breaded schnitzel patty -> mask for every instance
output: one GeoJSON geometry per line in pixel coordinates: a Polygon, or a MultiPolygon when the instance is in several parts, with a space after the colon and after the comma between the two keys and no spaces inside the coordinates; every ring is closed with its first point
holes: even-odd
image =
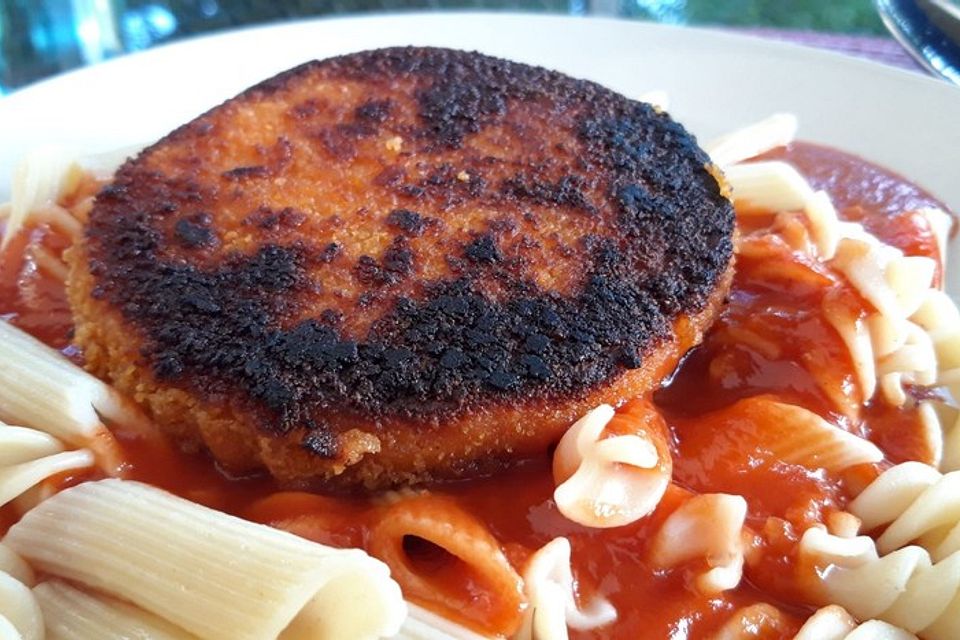
{"type": "Polygon", "coordinates": [[[579,415],[600,402],[616,404],[656,387],[712,321],[730,284],[734,214],[708,158],[691,135],[665,114],[597,85],[543,69],[467,52],[425,48],[395,48],[358,53],[302,65],[255,86],[166,136],[123,165],[96,199],[83,240],[71,253],[70,298],[87,366],[141,403],[160,426],[187,445],[207,448],[229,470],[265,467],[280,479],[378,486],[484,470],[547,449],[579,415]]]}

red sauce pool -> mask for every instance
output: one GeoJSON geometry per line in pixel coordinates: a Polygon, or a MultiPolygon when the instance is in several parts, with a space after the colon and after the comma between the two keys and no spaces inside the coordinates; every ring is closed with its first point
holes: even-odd
{"type": "MultiPolygon", "coordinates": [[[[593,531],[563,519],[552,502],[553,483],[548,459],[531,460],[498,476],[433,486],[431,491],[446,495],[488,527],[517,568],[533,552],[556,536],[566,536],[572,544],[574,569],[582,599],[598,592],[610,600],[619,612],[617,623],[592,632],[573,632],[571,637],[621,640],[640,638],[709,638],[738,607],[766,601],[786,612],[781,629],[756,637],[790,638],[813,608],[797,585],[798,568],[793,558],[798,532],[846,505],[846,479],[757,456],[748,438],[725,438],[724,423],[735,401],[765,393],[805,407],[881,444],[892,461],[927,458],[913,411],[892,409],[877,401],[862,408],[847,350],[820,310],[825,294],[844,285],[814,272],[809,283],[785,276],[803,269],[789,251],[760,244],[760,257],[741,256],[729,304],[701,346],[689,354],[668,385],[654,396],[674,435],[674,484],[653,516],[626,527],[593,531]],[[648,561],[648,544],[652,534],[687,491],[743,494],[749,505],[749,524],[756,533],[756,559],[748,563],[741,586],[714,597],[699,595],[692,587],[687,567],[657,572],[648,561]]],[[[117,429],[130,463],[129,478],[144,481],[206,505],[263,522],[287,524],[301,534],[328,544],[364,546],[382,508],[375,498],[290,495],[261,503],[279,489],[267,478],[231,479],[220,473],[209,459],[129,437],[117,429]]],[[[799,142],[767,156],[795,163],[817,188],[827,189],[844,218],[861,221],[870,231],[909,254],[938,257],[935,242],[923,219],[910,210],[939,203],[920,189],[896,175],[848,154],[799,142]]],[[[26,241],[22,236],[0,256],[0,314],[59,349],[68,345],[71,323],[61,287],[24,264],[19,257],[26,241]]],[[[439,583],[464,594],[475,588],[463,575],[435,568],[439,583]]],[[[31,238],[62,250],[53,235],[38,229],[31,238]]],[[[12,510],[0,508],[0,532],[13,522],[12,510]]],[[[748,242],[753,229],[743,231],[748,242]]],[[[442,564],[444,558],[423,561],[442,564]]]]}

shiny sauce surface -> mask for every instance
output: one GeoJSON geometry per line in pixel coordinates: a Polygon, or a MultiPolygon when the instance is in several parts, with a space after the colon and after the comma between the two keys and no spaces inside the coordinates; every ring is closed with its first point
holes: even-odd
{"type": "MultiPolygon", "coordinates": [[[[530,460],[495,476],[430,486],[429,491],[446,496],[489,529],[518,571],[532,553],[558,535],[569,538],[581,601],[600,593],[618,609],[618,621],[597,631],[571,633],[574,638],[620,639],[651,638],[709,638],[737,608],[765,601],[786,613],[778,631],[756,637],[790,638],[815,607],[801,587],[803,575],[794,558],[799,533],[844,507],[853,484],[877,471],[860,468],[842,478],[782,462],[755,447],[756,431],[764,429],[763,417],[746,420],[738,412],[738,401],[763,396],[802,406],[880,445],[892,463],[908,459],[928,460],[914,410],[889,408],[880,401],[862,402],[846,348],[823,314],[824,297],[844,295],[844,284],[815,265],[806,264],[787,247],[769,241],[770,231],[797,221],[752,216],[742,224],[736,277],[727,307],[702,344],[687,356],[671,380],[653,397],[672,431],[674,483],[653,515],[629,526],[603,530],[583,528],[562,517],[551,499],[554,487],[548,458],[530,460]],[[688,492],[739,494],[748,500],[752,548],[741,586],[713,598],[696,593],[687,566],[660,572],[649,564],[648,544],[654,532],[688,492]]],[[[204,455],[184,453],[160,441],[146,441],[113,425],[129,460],[128,478],[143,481],[226,512],[284,528],[326,544],[365,547],[385,507],[383,496],[330,496],[285,490],[266,477],[228,478],[204,455]]],[[[908,254],[938,257],[935,239],[924,219],[912,211],[937,201],[906,180],[853,156],[812,144],[796,143],[767,157],[792,162],[816,187],[828,190],[843,219],[861,221],[869,231],[908,254]]],[[[21,256],[30,243],[41,243],[54,253],[66,248],[54,232],[40,228],[14,238],[0,256],[0,315],[79,360],[69,345],[71,323],[62,287],[21,256]]],[[[416,567],[429,574],[433,584],[462,598],[461,621],[483,629],[484,588],[429,545],[411,544],[407,551],[416,567]]],[[[0,509],[0,530],[6,529],[17,517],[11,508],[0,509]]],[[[844,298],[864,305],[852,293],[844,298]]],[[[69,484],[85,478],[61,478],[69,484]]]]}

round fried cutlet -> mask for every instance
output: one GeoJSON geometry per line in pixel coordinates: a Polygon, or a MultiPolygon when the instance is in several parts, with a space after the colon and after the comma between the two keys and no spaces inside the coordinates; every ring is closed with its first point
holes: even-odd
{"type": "Polygon", "coordinates": [[[398,48],[364,52],[305,64],[253,87],[178,129],[124,164],[95,200],[82,242],[71,253],[70,293],[79,343],[90,369],[137,399],[160,426],[186,445],[206,448],[232,471],[265,467],[279,479],[377,486],[483,471],[546,450],[581,413],[602,402],[616,404],[657,387],[715,317],[731,277],[733,212],[708,158],[691,135],[665,114],[593,83],[480,54],[430,48],[398,48]]]}

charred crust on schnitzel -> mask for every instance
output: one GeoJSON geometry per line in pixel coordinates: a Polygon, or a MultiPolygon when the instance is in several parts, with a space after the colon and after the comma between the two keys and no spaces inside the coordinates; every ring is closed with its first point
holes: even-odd
{"type": "Polygon", "coordinates": [[[646,355],[671,338],[677,318],[703,312],[728,273],[732,257],[733,212],[694,138],[666,115],[595,84],[539,68],[475,54],[440,49],[400,48],[364,52],[305,64],[259,84],[177,130],[122,166],[97,198],[86,229],[86,265],[95,282],[93,296],[117,309],[138,334],[143,361],[157,379],[203,398],[237,397],[264,433],[282,434],[305,427],[302,448],[321,458],[337,456],[338,442],[320,415],[339,410],[374,424],[391,417],[423,425],[524,398],[561,399],[578,395],[644,363],[646,355]],[[274,181],[295,177],[306,157],[348,173],[385,139],[379,165],[363,174],[363,188],[392,205],[319,213],[301,202],[248,201],[274,181]],[[233,135],[233,120],[266,100],[286,105],[275,114],[280,132],[273,144],[245,145],[245,162],[210,174],[200,153],[233,135]],[[387,235],[372,251],[333,238],[352,224],[387,235]],[[571,262],[576,279],[544,280],[544,255],[571,262]],[[309,82],[343,85],[345,105],[304,91],[309,82]],[[480,227],[458,228],[458,216],[472,206],[496,210],[480,227]],[[477,142],[485,133],[526,145],[498,153],[494,145],[477,142]],[[562,214],[581,230],[572,240],[548,218],[562,214]],[[387,90],[398,78],[413,92],[407,101],[387,90]],[[246,208],[232,227],[216,212],[246,208]],[[353,315],[370,315],[361,331],[350,325],[353,315]],[[551,126],[553,140],[540,141],[543,126],[551,126]],[[231,240],[240,227],[247,241],[231,240]]]}

